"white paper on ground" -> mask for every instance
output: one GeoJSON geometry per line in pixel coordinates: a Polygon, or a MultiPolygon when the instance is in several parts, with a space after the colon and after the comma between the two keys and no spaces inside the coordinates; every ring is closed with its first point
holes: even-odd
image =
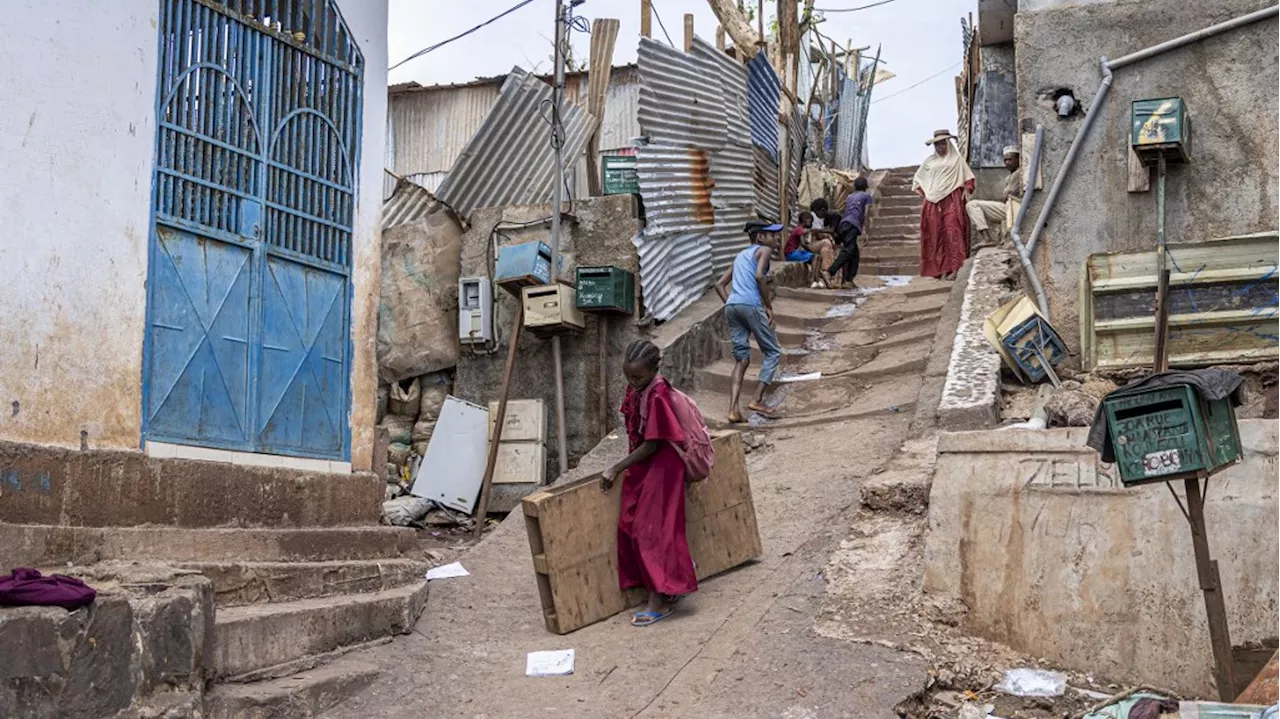
{"type": "Polygon", "coordinates": [[[425,576],[428,581],[434,580],[469,576],[469,572],[462,566],[460,562],[455,562],[429,569],[425,576]]]}
{"type": "Polygon", "coordinates": [[[556,676],[570,675],[574,673],[575,649],[540,651],[527,653],[526,676],[531,677],[556,676]]]}

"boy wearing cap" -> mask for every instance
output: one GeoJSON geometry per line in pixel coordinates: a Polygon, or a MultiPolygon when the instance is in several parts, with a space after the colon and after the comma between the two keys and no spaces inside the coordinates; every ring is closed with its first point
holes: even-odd
{"type": "Polygon", "coordinates": [[[750,338],[754,337],[764,356],[757,389],[748,409],[768,416],[771,409],[764,404],[764,395],[775,374],[780,361],[781,349],[775,332],[771,298],[768,287],[770,260],[783,227],[779,224],[750,223],[744,228],[751,240],[751,245],[738,253],[731,266],[715,283],[715,290],[725,304],[724,312],[729,328],[735,362],[732,377],[728,421],[733,424],[743,422],[744,418],[739,409],[739,400],[746,371],[750,363],[750,338]]]}
{"type": "Polygon", "coordinates": [[[1006,146],[1003,151],[1003,162],[1009,173],[1004,186],[1003,201],[979,200],[969,200],[966,204],[966,211],[970,219],[972,230],[976,233],[981,233],[983,240],[977,246],[995,246],[998,238],[992,235],[989,223],[1004,223],[1007,216],[1007,207],[1010,202],[1020,202],[1024,193],[1024,187],[1020,170],[1020,150],[1015,146],[1006,146]]]}

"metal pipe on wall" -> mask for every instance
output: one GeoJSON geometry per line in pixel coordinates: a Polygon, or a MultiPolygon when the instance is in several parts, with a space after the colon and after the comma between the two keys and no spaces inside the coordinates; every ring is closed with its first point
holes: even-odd
{"type": "Polygon", "coordinates": [[[1034,292],[1039,309],[1046,319],[1050,319],[1048,300],[1031,258],[1030,252],[1022,242],[1021,233],[1021,226],[1035,191],[1036,178],[1038,173],[1044,135],[1044,125],[1037,125],[1029,169],[1030,181],[1026,183],[1023,199],[1010,231],[1010,236],[1017,252],[1024,272],[1034,292]]]}
{"type": "Polygon", "coordinates": [[[1234,18],[1112,60],[1101,58],[1100,65],[1103,77],[1102,84],[1092,101],[1085,118],[1056,176],[1027,243],[1028,256],[1032,254],[1064,183],[1071,170],[1079,149],[1090,130],[1099,109],[1103,103],[1112,84],[1112,71],[1163,53],[1249,24],[1280,15],[1280,5],[1275,5],[1234,18]]]}

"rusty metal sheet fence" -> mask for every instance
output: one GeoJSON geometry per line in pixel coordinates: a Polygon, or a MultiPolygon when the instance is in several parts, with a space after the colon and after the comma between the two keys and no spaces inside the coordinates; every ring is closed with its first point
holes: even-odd
{"type": "Polygon", "coordinates": [[[637,172],[647,225],[635,241],[640,258],[641,281],[647,312],[657,320],[668,320],[707,291],[715,273],[729,266],[737,252],[748,245],[743,226],[751,219],[758,200],[754,180],[756,165],[752,147],[752,119],[748,97],[748,69],[698,37],[687,54],[649,39],[641,39],[638,62],[641,80],[638,113],[644,141],[637,149],[637,172]]]}

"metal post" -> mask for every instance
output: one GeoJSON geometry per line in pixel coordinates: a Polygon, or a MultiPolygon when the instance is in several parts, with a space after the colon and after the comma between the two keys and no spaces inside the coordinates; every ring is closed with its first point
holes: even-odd
{"type": "Polygon", "coordinates": [[[1157,172],[1157,261],[1156,266],[1158,283],[1155,306],[1155,319],[1154,372],[1165,372],[1168,368],[1168,287],[1170,275],[1167,265],[1165,226],[1165,207],[1167,170],[1165,157],[1162,153],[1158,159],[1157,172]]]}
{"type": "MultiPolygon", "coordinates": [[[[553,89],[552,116],[552,142],[554,149],[554,183],[552,203],[551,234],[551,275],[553,284],[559,281],[561,218],[564,184],[563,131],[561,116],[565,69],[565,59],[564,46],[566,41],[565,10],[563,0],[556,0],[555,53],[555,77],[553,89]]],[[[560,336],[553,336],[552,341],[553,367],[555,387],[555,409],[557,425],[557,441],[558,467],[560,474],[569,470],[568,464],[564,404],[563,366],[560,336]]]]}

